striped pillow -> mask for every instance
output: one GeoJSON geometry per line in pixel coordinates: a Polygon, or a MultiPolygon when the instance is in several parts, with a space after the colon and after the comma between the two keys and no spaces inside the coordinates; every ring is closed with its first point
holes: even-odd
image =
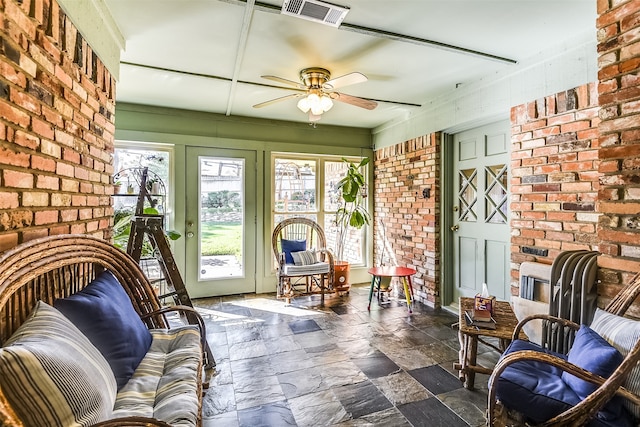
{"type": "Polygon", "coordinates": [[[314,264],[318,262],[317,256],[315,250],[309,250],[307,251],[290,252],[292,257],[295,265],[309,265],[314,264]]]}
{"type": "Polygon", "coordinates": [[[116,394],[116,381],[108,363],[101,354],[77,328],[63,315],[54,308],[39,300],[30,316],[0,350],[0,387],[11,406],[26,426],[86,426],[110,418],[116,394]]]}
{"type": "MultiPolygon", "coordinates": [[[[614,347],[625,357],[640,339],[640,322],[635,320],[615,315],[597,308],[590,328],[597,333],[607,341],[614,347]]],[[[636,365],[631,371],[623,386],[636,394],[640,394],[640,365],[636,365]]],[[[640,420],[640,407],[625,399],[623,404],[633,415],[636,420],[640,420]]]]}

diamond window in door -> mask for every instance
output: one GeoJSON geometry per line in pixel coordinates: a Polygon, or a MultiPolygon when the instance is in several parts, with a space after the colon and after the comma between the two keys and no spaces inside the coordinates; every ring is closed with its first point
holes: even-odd
{"type": "Polygon", "coordinates": [[[485,200],[485,209],[486,215],[485,222],[490,223],[503,224],[507,224],[507,165],[501,165],[489,166],[485,168],[486,181],[485,200]]]}
{"type": "Polygon", "coordinates": [[[460,210],[459,211],[459,221],[473,222],[477,221],[476,203],[477,201],[477,169],[467,169],[465,170],[460,170],[458,197],[460,210]]]}

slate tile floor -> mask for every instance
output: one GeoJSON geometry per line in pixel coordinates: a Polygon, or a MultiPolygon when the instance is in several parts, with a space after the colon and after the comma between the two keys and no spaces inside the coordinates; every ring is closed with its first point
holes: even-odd
{"type": "MultiPolygon", "coordinates": [[[[433,427],[484,426],[485,422],[487,376],[476,375],[476,390],[470,391],[463,388],[451,364],[458,359],[459,342],[456,329],[452,327],[458,318],[446,311],[433,309],[416,302],[409,316],[404,302],[392,300],[381,306],[373,301],[371,312],[367,311],[369,284],[353,286],[348,296],[326,298],[324,307],[319,307],[319,297],[300,297],[289,307],[271,295],[249,295],[203,299],[194,302],[206,319],[209,342],[217,362],[216,376],[212,380],[203,404],[203,426],[255,427],[262,426],[424,426],[433,427]]],[[[494,364],[499,354],[482,344],[479,358],[494,364]]]]}

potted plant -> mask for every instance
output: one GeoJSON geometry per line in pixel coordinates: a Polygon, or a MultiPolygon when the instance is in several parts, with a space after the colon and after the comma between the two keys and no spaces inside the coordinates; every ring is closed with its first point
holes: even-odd
{"type": "Polygon", "coordinates": [[[360,229],[365,225],[370,224],[370,215],[367,209],[366,196],[366,179],[361,170],[365,166],[369,163],[369,158],[364,158],[357,164],[349,161],[345,158],[341,159],[348,165],[346,174],[338,183],[337,188],[340,195],[341,203],[336,213],[336,224],[337,228],[336,241],[336,254],[334,287],[339,291],[348,291],[349,287],[349,263],[345,258],[344,250],[349,235],[350,229],[360,229]]]}

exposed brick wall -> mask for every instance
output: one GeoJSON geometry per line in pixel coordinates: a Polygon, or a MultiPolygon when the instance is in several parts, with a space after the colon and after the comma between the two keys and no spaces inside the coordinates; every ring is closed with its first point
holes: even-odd
{"type": "Polygon", "coordinates": [[[605,298],[617,292],[621,284],[627,283],[633,273],[640,271],[640,129],[640,45],[638,35],[640,28],[640,1],[618,1],[598,0],[598,11],[599,97],[601,123],[599,127],[600,135],[600,186],[598,206],[602,214],[598,233],[601,255],[598,260],[603,285],[602,290],[605,298]]]}
{"type": "Polygon", "coordinates": [[[514,107],[511,111],[511,138],[512,142],[511,163],[511,193],[512,293],[517,293],[519,265],[525,261],[552,262],[560,251],[581,249],[598,250],[596,204],[598,197],[598,150],[599,146],[598,127],[599,122],[596,84],[589,84],[514,107]],[[523,247],[534,247],[548,250],[547,258],[523,253],[523,247]]]}
{"type": "Polygon", "coordinates": [[[375,199],[374,215],[377,221],[375,225],[375,264],[379,266],[383,245],[386,245],[384,260],[388,266],[390,257],[394,265],[414,267],[418,272],[412,280],[416,299],[433,306],[440,306],[439,282],[440,278],[439,253],[440,249],[440,219],[439,206],[440,148],[441,134],[437,133],[410,140],[403,143],[377,150],[374,155],[375,199]],[[431,189],[431,197],[427,199],[422,198],[422,192],[425,187],[431,189]],[[379,221],[383,222],[384,228],[380,226],[379,221]]]}
{"type": "Polygon", "coordinates": [[[0,19],[3,25],[0,31],[0,252],[21,242],[48,235],[66,233],[85,233],[109,239],[112,212],[110,195],[114,191],[111,184],[114,132],[115,82],[105,67],[55,1],[19,0],[0,0],[0,19]]]}

